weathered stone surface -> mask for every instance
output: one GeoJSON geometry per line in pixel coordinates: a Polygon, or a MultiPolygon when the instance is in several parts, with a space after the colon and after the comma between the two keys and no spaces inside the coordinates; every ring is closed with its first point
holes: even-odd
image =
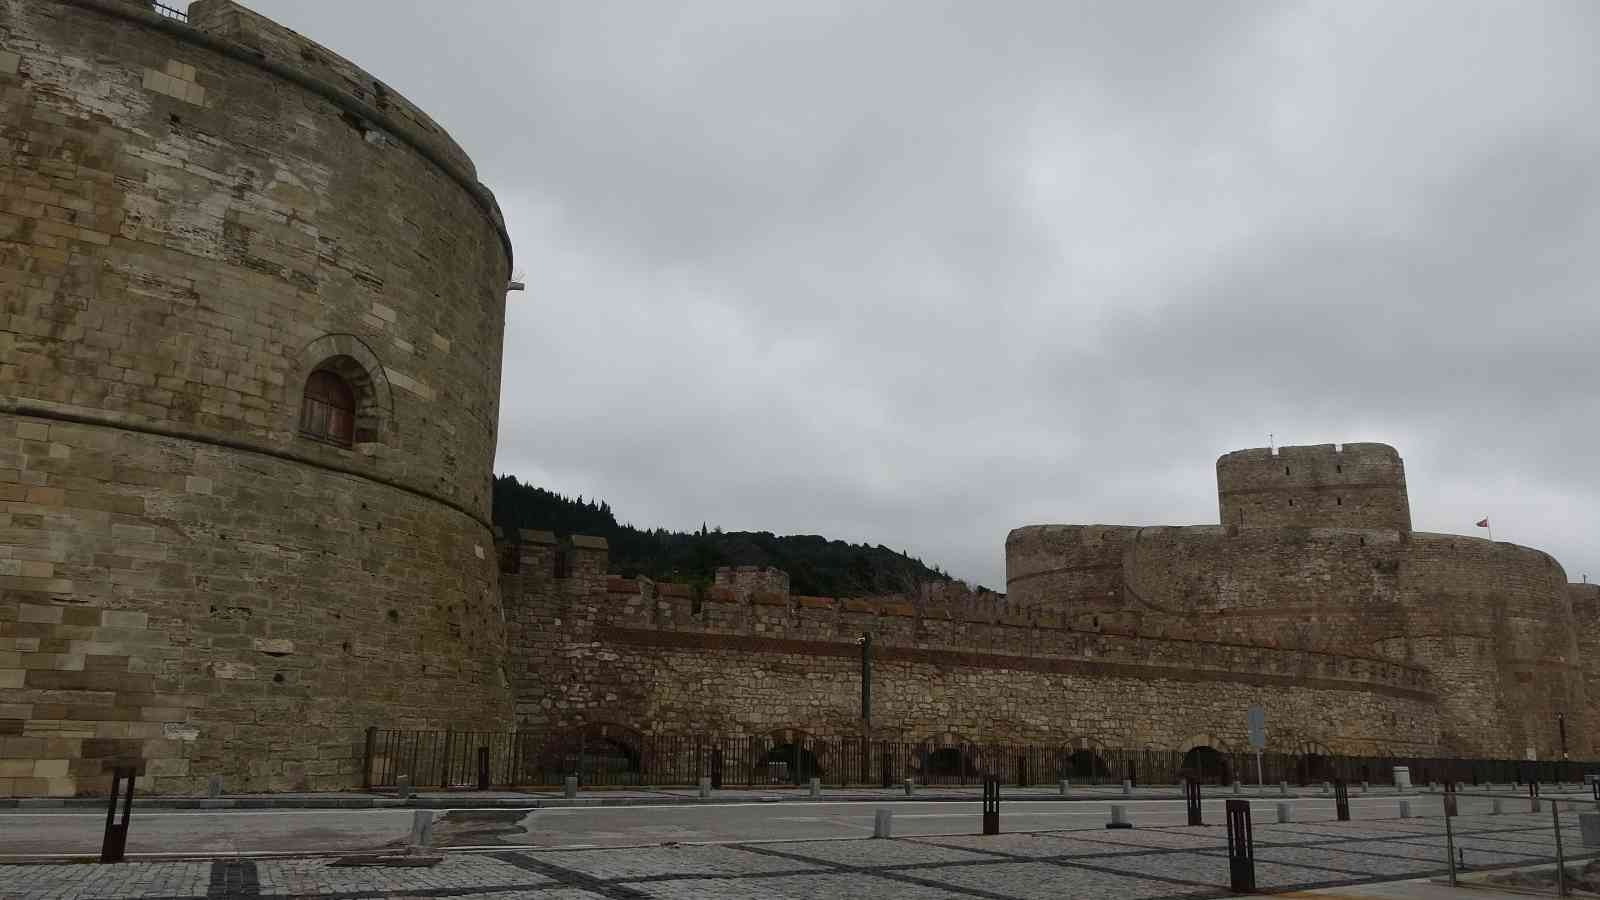
{"type": "Polygon", "coordinates": [[[193,31],[162,29],[135,4],[44,0],[0,5],[0,124],[8,140],[0,164],[0,707],[20,713],[21,733],[2,752],[36,762],[26,774],[0,774],[0,795],[104,791],[107,759],[139,758],[147,769],[140,790],[199,792],[218,773],[236,790],[334,788],[356,784],[365,726],[503,728],[509,723],[496,566],[485,554],[507,260],[496,213],[463,154],[424,114],[330,52],[225,0],[193,3],[193,31]],[[360,374],[355,443],[349,449],[299,435],[301,396],[310,371],[333,363],[360,374]],[[251,61],[255,51],[385,115],[393,131],[251,61]],[[249,47],[236,59],[188,37],[202,32],[249,47]]]}
{"type": "Polygon", "coordinates": [[[1243,526],[1178,527],[1034,526],[1013,530],[1007,541],[1008,601],[1046,621],[1082,628],[1310,650],[1388,660],[1427,670],[1441,699],[1439,752],[1460,755],[1559,758],[1558,712],[1566,714],[1569,752],[1589,758],[1600,755],[1600,719],[1594,711],[1595,649],[1598,603],[1583,603],[1592,586],[1567,584],[1566,574],[1550,555],[1526,547],[1456,535],[1411,532],[1402,462],[1386,444],[1349,444],[1242,451],[1224,455],[1217,466],[1224,517],[1241,496],[1251,504],[1243,526]]]}

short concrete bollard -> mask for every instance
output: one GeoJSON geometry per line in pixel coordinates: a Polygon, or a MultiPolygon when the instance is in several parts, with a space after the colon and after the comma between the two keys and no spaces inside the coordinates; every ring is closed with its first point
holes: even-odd
{"type": "Polygon", "coordinates": [[[1394,766],[1393,773],[1394,785],[1398,793],[1410,790],[1411,786],[1410,770],[1408,766],[1394,766]]]}
{"type": "Polygon", "coordinates": [[[1367,781],[1363,781],[1361,784],[1361,793],[1364,794],[1370,790],[1370,783],[1367,781]]]}
{"type": "Polygon", "coordinates": [[[409,775],[402,774],[396,777],[396,796],[401,799],[410,799],[413,795],[413,791],[410,783],[410,779],[409,775]]]}
{"type": "Polygon", "coordinates": [[[914,780],[907,778],[903,784],[904,795],[908,797],[913,796],[914,790],[914,780]]]}
{"type": "Polygon", "coordinates": [[[1127,815],[1127,808],[1123,805],[1111,805],[1111,821],[1107,823],[1106,829],[1125,829],[1132,828],[1133,826],[1127,815]]]}
{"type": "Polygon", "coordinates": [[[1132,780],[1124,779],[1122,783],[1122,795],[1125,797],[1132,797],[1132,780]]]}
{"type": "Polygon", "coordinates": [[[812,777],[809,782],[809,793],[810,797],[815,798],[820,797],[821,792],[820,779],[815,777],[812,777]]]}
{"type": "Polygon", "coordinates": [[[217,799],[221,797],[223,790],[222,775],[213,774],[208,778],[207,793],[208,799],[217,799]]]}
{"type": "Polygon", "coordinates": [[[1059,795],[1062,797],[1070,797],[1070,784],[1069,780],[1064,779],[1059,782],[1059,795]]]}
{"type": "Polygon", "coordinates": [[[1411,818],[1411,805],[1409,800],[1402,800],[1398,801],[1399,811],[1399,817],[1403,819],[1411,818]]]}
{"type": "MultiPolygon", "coordinates": [[[[576,799],[578,791],[578,778],[575,776],[568,776],[564,779],[563,786],[563,797],[570,799],[576,799]]],[[[702,779],[702,784],[707,780],[702,779]]]]}
{"type": "Polygon", "coordinates": [[[1579,818],[1583,847],[1600,847],[1600,813],[1580,813],[1579,818]]]}
{"type": "Polygon", "coordinates": [[[1500,798],[1495,798],[1492,800],[1491,815],[1503,815],[1503,800],[1500,798]]]}
{"type": "Polygon", "coordinates": [[[875,812],[874,838],[888,839],[892,837],[892,823],[893,811],[885,809],[880,809],[875,812]]]}
{"type": "Polygon", "coordinates": [[[432,810],[416,810],[414,814],[409,845],[414,848],[427,848],[431,842],[431,836],[434,814],[432,810]]]}
{"type": "Polygon", "coordinates": [[[1292,804],[1285,802],[1276,803],[1277,823],[1288,823],[1292,822],[1292,804]]]}
{"type": "Polygon", "coordinates": [[[1280,796],[1289,797],[1289,787],[1287,781],[1282,781],[1280,784],[1280,796]]]}
{"type": "Polygon", "coordinates": [[[1240,795],[1242,792],[1242,783],[1236,779],[1232,785],[1232,791],[1234,795],[1240,795]]]}
{"type": "Polygon", "coordinates": [[[1323,781],[1321,788],[1321,795],[1327,795],[1331,793],[1331,782],[1323,781]]]}
{"type": "Polygon", "coordinates": [[[711,781],[710,777],[701,777],[698,783],[698,795],[700,799],[710,799],[712,790],[711,781]]]}
{"type": "Polygon", "coordinates": [[[1530,812],[1537,813],[1542,811],[1542,803],[1540,797],[1532,797],[1530,800],[1530,812]]]}

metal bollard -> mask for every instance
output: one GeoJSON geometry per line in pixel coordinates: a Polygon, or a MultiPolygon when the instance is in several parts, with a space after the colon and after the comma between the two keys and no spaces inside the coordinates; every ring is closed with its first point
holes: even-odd
{"type": "Polygon", "coordinates": [[[416,810],[414,814],[409,846],[415,848],[427,848],[431,842],[431,832],[434,814],[432,810],[416,810]]]}
{"type": "Polygon", "coordinates": [[[888,839],[892,837],[892,810],[880,809],[875,812],[874,838],[888,839]]]}
{"type": "Polygon", "coordinates": [[[563,790],[563,797],[570,799],[576,798],[578,793],[578,778],[575,774],[564,777],[563,790]]]}
{"type": "Polygon", "coordinates": [[[991,775],[985,778],[983,790],[982,834],[987,835],[999,834],[999,781],[998,777],[991,775]]]}
{"type": "Polygon", "coordinates": [[[814,777],[809,780],[809,795],[813,798],[819,797],[821,793],[820,784],[820,778],[814,777]]]}
{"type": "Polygon", "coordinates": [[[490,786],[490,751],[488,746],[478,747],[477,758],[478,769],[477,774],[477,789],[485,792],[490,786]]]}
{"type": "Polygon", "coordinates": [[[1069,780],[1063,779],[1059,783],[1059,795],[1062,797],[1070,797],[1070,784],[1069,780]]]}
{"type": "Polygon", "coordinates": [[[1106,829],[1131,829],[1133,826],[1127,815],[1127,808],[1123,805],[1111,805],[1111,821],[1106,824],[1106,829]]]}
{"type": "Polygon", "coordinates": [[[109,799],[105,830],[100,859],[100,863],[116,863],[124,861],[136,775],[134,768],[116,768],[113,772],[112,790],[109,799]],[[117,805],[120,798],[124,802],[121,822],[115,822],[117,805]],[[125,797],[121,797],[126,783],[125,797]]]}
{"type": "Polygon", "coordinates": [[[1412,817],[1411,814],[1411,806],[1409,800],[1398,800],[1399,810],[1399,817],[1403,819],[1412,817]]]}
{"type": "Polygon", "coordinates": [[[1203,826],[1202,813],[1201,788],[1197,781],[1188,781],[1184,783],[1187,803],[1188,822],[1189,826],[1203,826]]]}
{"type": "Polygon", "coordinates": [[[1276,804],[1277,822],[1281,824],[1284,823],[1290,823],[1293,821],[1292,814],[1292,803],[1280,802],[1276,804]]]}
{"type": "Polygon", "coordinates": [[[914,788],[914,783],[913,779],[908,778],[904,780],[903,787],[904,795],[908,797],[913,796],[914,788]]]}
{"type": "Polygon", "coordinates": [[[1122,795],[1125,797],[1132,797],[1132,781],[1126,778],[1122,783],[1122,795]]]}
{"type": "Polygon", "coordinates": [[[1253,853],[1253,827],[1249,802],[1245,800],[1226,800],[1227,839],[1232,891],[1236,893],[1253,893],[1256,889],[1253,853]]]}
{"type": "Polygon", "coordinates": [[[711,797],[712,787],[711,777],[700,777],[698,785],[698,793],[700,799],[708,799],[711,797]]]}

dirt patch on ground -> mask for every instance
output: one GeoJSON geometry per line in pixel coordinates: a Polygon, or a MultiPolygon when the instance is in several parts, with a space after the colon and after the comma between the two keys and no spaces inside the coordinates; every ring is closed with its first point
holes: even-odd
{"type": "Polygon", "coordinates": [[[532,810],[451,810],[436,819],[433,826],[433,846],[440,847],[527,843],[527,831],[519,824],[532,810]]]}

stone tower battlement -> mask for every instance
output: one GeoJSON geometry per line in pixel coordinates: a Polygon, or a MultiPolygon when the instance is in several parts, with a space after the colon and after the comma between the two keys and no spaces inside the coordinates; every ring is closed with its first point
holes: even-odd
{"type": "Polygon", "coordinates": [[[1411,524],[1403,461],[1395,448],[1383,443],[1350,443],[1246,449],[1225,454],[1218,458],[1216,466],[1221,523],[1231,528],[1272,528],[1289,527],[1387,529],[1410,532],[1411,524]]]}

